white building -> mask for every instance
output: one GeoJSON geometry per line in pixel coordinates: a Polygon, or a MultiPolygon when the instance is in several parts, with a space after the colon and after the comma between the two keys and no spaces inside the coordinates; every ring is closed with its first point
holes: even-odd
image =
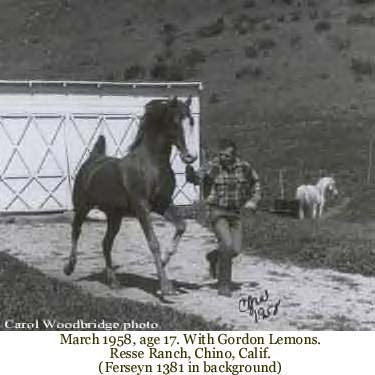
{"type": "MultiPolygon", "coordinates": [[[[192,95],[192,113],[196,122],[192,132],[187,132],[188,146],[199,155],[199,143],[200,93],[202,86],[199,82],[185,83],[120,83],[98,82],[28,81],[0,81],[0,212],[40,212],[71,210],[71,194],[74,177],[78,169],[87,156],[100,133],[106,136],[108,155],[120,157],[125,154],[137,131],[140,117],[143,113],[145,104],[151,100],[177,96],[183,100],[192,95]]],[[[194,186],[185,183],[184,166],[174,152],[172,163],[177,179],[177,185],[173,201],[178,205],[186,205],[197,199],[198,192],[194,186]]],[[[196,166],[200,165],[197,159],[196,166]]]]}

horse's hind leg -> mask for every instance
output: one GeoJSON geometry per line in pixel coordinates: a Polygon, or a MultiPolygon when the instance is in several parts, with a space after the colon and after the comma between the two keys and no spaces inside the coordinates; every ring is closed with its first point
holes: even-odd
{"type": "Polygon", "coordinates": [[[167,253],[162,261],[163,268],[167,265],[171,258],[177,251],[180,240],[182,236],[186,229],[186,224],[184,220],[180,217],[175,206],[171,205],[166,211],[163,216],[167,220],[171,222],[175,227],[175,233],[172,240],[172,244],[171,249],[167,253]]]}
{"type": "Polygon", "coordinates": [[[103,252],[105,260],[106,272],[106,276],[108,284],[112,287],[118,287],[119,285],[117,278],[113,269],[112,263],[111,252],[114,239],[118,233],[120,228],[122,218],[120,214],[114,213],[107,213],[107,229],[104,237],[102,242],[103,252]]]}
{"type": "Polygon", "coordinates": [[[73,273],[77,260],[77,252],[78,240],[81,233],[81,228],[84,221],[87,215],[90,210],[90,208],[86,206],[75,210],[74,216],[72,224],[71,245],[71,252],[68,260],[64,267],[64,274],[69,275],[73,273]]]}

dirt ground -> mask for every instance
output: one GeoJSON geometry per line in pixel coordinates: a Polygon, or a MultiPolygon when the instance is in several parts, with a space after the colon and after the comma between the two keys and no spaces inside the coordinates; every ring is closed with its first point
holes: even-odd
{"type": "MultiPolygon", "coordinates": [[[[215,240],[211,233],[194,221],[189,220],[187,230],[180,244],[179,251],[167,267],[168,275],[180,289],[180,294],[161,301],[157,292],[158,286],[152,257],[138,223],[131,219],[125,219],[114,246],[113,258],[121,288],[112,290],[104,282],[103,270],[104,262],[101,250],[101,242],[106,224],[98,220],[85,223],[80,241],[78,263],[74,275],[67,277],[62,272],[64,262],[68,255],[70,243],[70,217],[66,215],[50,217],[19,217],[15,219],[3,218],[0,222],[0,236],[3,240],[0,250],[6,251],[51,276],[74,284],[96,296],[112,296],[156,304],[165,303],[179,311],[201,315],[204,319],[226,325],[236,330],[375,330],[375,313],[372,306],[375,296],[375,278],[367,278],[360,275],[345,274],[329,270],[308,270],[288,264],[280,264],[258,257],[242,255],[236,259],[233,272],[236,289],[231,298],[218,296],[214,281],[209,278],[205,254],[215,246],[215,240]],[[249,313],[247,302],[253,298],[265,297],[268,292],[268,300],[254,306],[261,315],[260,306],[271,312],[271,316],[256,322],[254,314],[249,313]],[[276,314],[273,306],[280,301],[276,314]]],[[[164,251],[169,247],[174,228],[159,218],[155,218],[156,230],[164,251]]]]}

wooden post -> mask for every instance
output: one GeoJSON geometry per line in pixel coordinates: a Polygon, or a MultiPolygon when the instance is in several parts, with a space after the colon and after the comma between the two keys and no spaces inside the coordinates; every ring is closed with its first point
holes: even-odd
{"type": "Polygon", "coordinates": [[[300,185],[303,181],[304,177],[303,169],[304,171],[304,163],[302,159],[300,159],[299,162],[299,171],[298,182],[300,185]]]}
{"type": "Polygon", "coordinates": [[[279,180],[280,192],[280,196],[283,201],[285,197],[284,181],[283,176],[283,171],[281,168],[279,171],[279,180]]]}
{"type": "Polygon", "coordinates": [[[373,161],[373,150],[374,132],[374,128],[372,125],[371,130],[371,135],[369,140],[368,153],[368,160],[367,179],[367,184],[369,184],[371,183],[372,175],[372,171],[373,165],[372,167],[373,161]]]}

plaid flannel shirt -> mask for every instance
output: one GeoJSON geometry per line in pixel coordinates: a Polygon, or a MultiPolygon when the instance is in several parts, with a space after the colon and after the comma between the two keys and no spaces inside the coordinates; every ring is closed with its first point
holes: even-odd
{"type": "Polygon", "coordinates": [[[199,174],[201,179],[205,176],[209,179],[211,186],[206,201],[209,205],[211,205],[227,209],[239,210],[248,200],[252,200],[256,205],[261,198],[260,182],[257,174],[250,164],[237,158],[232,166],[229,170],[223,168],[219,162],[219,158],[214,158],[212,161],[202,168],[199,174]]]}

